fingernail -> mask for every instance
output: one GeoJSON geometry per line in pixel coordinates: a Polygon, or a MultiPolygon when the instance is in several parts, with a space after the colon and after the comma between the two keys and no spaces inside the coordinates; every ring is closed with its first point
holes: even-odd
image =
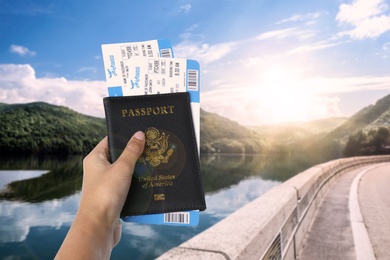
{"type": "Polygon", "coordinates": [[[141,131],[136,132],[133,136],[135,138],[141,141],[143,141],[145,138],[145,136],[143,132],[141,131]]]}

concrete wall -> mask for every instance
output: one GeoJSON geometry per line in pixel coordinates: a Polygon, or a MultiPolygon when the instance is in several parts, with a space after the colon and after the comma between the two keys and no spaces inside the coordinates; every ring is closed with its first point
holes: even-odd
{"type": "Polygon", "coordinates": [[[335,160],[315,166],[297,175],[269,191],[255,200],[230,215],[213,226],[177,247],[170,250],[158,258],[159,260],[174,259],[295,259],[318,205],[326,191],[337,179],[340,174],[352,168],[379,162],[390,161],[390,156],[372,156],[370,157],[359,157],[335,160]]]}

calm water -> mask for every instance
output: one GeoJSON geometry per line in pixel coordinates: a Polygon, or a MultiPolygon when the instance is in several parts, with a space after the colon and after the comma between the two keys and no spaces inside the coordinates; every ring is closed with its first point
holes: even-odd
{"type": "MultiPolygon", "coordinates": [[[[82,157],[70,157],[66,158],[47,158],[43,159],[29,158],[7,159],[2,158],[0,162],[0,259],[52,259],[62,242],[72,222],[79,203],[82,175],[82,157]]],[[[200,224],[195,227],[180,227],[125,223],[123,225],[122,239],[112,252],[112,259],[153,259],[173,247],[178,245],[206,229],[278,184],[314,164],[301,157],[280,157],[240,155],[232,156],[202,156],[201,161],[202,174],[206,196],[207,210],[200,215],[200,224]]]]}

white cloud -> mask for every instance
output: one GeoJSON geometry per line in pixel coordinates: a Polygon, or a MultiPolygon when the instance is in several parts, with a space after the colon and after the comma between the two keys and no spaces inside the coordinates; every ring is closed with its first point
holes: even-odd
{"type": "Polygon", "coordinates": [[[35,56],[36,54],[36,52],[32,51],[27,48],[23,46],[15,45],[11,45],[10,47],[10,51],[13,53],[15,53],[21,56],[35,56]]]}
{"type": "Polygon", "coordinates": [[[283,39],[289,37],[290,37],[296,33],[296,28],[285,28],[287,29],[283,29],[266,32],[261,34],[256,37],[256,39],[260,40],[279,39],[283,39]]]}
{"type": "MultiPolygon", "coordinates": [[[[263,41],[282,40],[288,38],[295,38],[299,40],[303,40],[314,37],[315,33],[309,30],[301,30],[297,28],[289,28],[265,32],[255,37],[238,41],[225,42],[213,44],[209,44],[201,42],[195,42],[188,40],[190,36],[189,32],[198,27],[198,25],[194,25],[189,29],[182,36],[183,41],[172,48],[175,50],[175,57],[185,58],[198,60],[201,64],[207,64],[229,57],[231,58],[234,52],[244,53],[249,50],[259,47],[259,41],[263,41]]],[[[271,50],[265,50],[263,47],[263,50],[268,52],[271,50]]]]}
{"type": "Polygon", "coordinates": [[[203,64],[207,64],[218,60],[226,56],[234,50],[238,43],[232,42],[223,43],[212,45],[200,43],[195,43],[188,41],[184,41],[173,47],[175,51],[175,57],[185,58],[197,60],[203,64]]]}
{"type": "Polygon", "coordinates": [[[352,26],[352,29],[340,33],[341,36],[347,35],[355,39],[373,38],[377,37],[390,30],[390,14],[386,11],[388,11],[388,6],[384,0],[355,0],[350,4],[341,4],[339,8],[339,12],[335,19],[341,23],[346,24],[352,26]]]}
{"type": "Polygon", "coordinates": [[[292,121],[304,121],[341,115],[339,107],[339,99],[333,96],[306,94],[294,94],[294,89],[285,93],[279,91],[272,93],[262,92],[262,86],[243,89],[235,88],[223,90],[216,90],[204,93],[201,97],[202,108],[209,112],[213,112],[225,117],[233,119],[243,125],[252,125],[273,124],[292,121]]]}
{"type": "Polygon", "coordinates": [[[191,9],[191,5],[189,4],[184,4],[186,5],[181,5],[179,9],[181,10],[179,11],[182,11],[186,13],[188,13],[191,9]]]}
{"type": "Polygon", "coordinates": [[[293,27],[289,28],[287,28],[278,30],[270,31],[263,33],[254,38],[257,40],[277,40],[289,38],[291,37],[296,38],[301,40],[311,38],[315,36],[316,35],[313,31],[309,30],[304,30],[293,27]]]}
{"type": "Polygon", "coordinates": [[[382,49],[386,52],[390,52],[390,42],[388,42],[382,45],[382,49]]]}
{"type": "MultiPolygon", "coordinates": [[[[352,77],[338,78],[314,77],[306,79],[296,79],[295,82],[287,77],[286,80],[280,74],[280,86],[277,82],[271,83],[257,81],[259,82],[255,85],[250,83],[254,81],[253,76],[245,81],[237,82],[228,87],[223,85],[225,82],[217,82],[220,86],[216,86],[214,90],[204,92],[201,96],[201,104],[202,108],[209,112],[213,112],[225,117],[233,119],[243,125],[255,125],[279,123],[289,121],[304,121],[337,116],[348,116],[343,114],[340,108],[340,95],[348,93],[357,93],[363,91],[390,90],[390,77],[352,77]]],[[[227,83],[230,79],[225,79],[227,83]]],[[[361,104],[362,107],[366,104],[361,104]]]]}
{"type": "Polygon", "coordinates": [[[321,15],[321,13],[319,12],[316,12],[312,13],[300,14],[294,15],[286,19],[281,20],[276,23],[277,24],[281,24],[291,22],[303,21],[307,20],[311,20],[319,18],[321,15]]]}
{"type": "Polygon", "coordinates": [[[197,24],[193,24],[193,25],[186,29],[184,33],[180,34],[180,38],[184,41],[188,41],[193,37],[193,33],[197,28],[198,30],[199,25],[197,24]]]}
{"type": "Polygon", "coordinates": [[[339,12],[336,19],[342,22],[346,22],[354,24],[358,22],[378,15],[382,13],[388,9],[388,7],[383,0],[355,0],[350,4],[341,4],[339,8],[339,12]]]}
{"type": "Polygon", "coordinates": [[[385,90],[390,89],[390,76],[358,76],[354,77],[315,77],[307,79],[302,82],[302,86],[312,93],[317,94],[330,94],[347,93],[363,91],[370,90],[370,91],[381,90],[385,90]]]}
{"type": "Polygon", "coordinates": [[[88,72],[93,74],[97,74],[98,69],[95,67],[81,67],[76,71],[80,73],[84,72],[88,72]]]}
{"type": "Polygon", "coordinates": [[[289,51],[289,54],[294,54],[307,52],[311,52],[315,51],[329,48],[342,44],[341,42],[331,42],[321,41],[316,43],[300,46],[299,46],[289,51]]]}
{"type": "Polygon", "coordinates": [[[67,106],[79,112],[86,114],[100,117],[104,117],[104,112],[102,102],[102,98],[107,95],[105,82],[101,81],[74,81],[68,80],[62,77],[56,78],[36,78],[34,69],[28,64],[19,65],[11,64],[0,64],[0,102],[9,103],[23,103],[41,101],[57,105],[67,106]]]}
{"type": "Polygon", "coordinates": [[[57,228],[63,225],[70,226],[73,220],[79,204],[80,194],[76,194],[68,197],[62,200],[55,200],[34,204],[29,204],[20,202],[8,201],[2,201],[0,204],[0,222],[4,224],[0,226],[0,243],[15,242],[20,242],[25,240],[29,232],[31,227],[41,226],[57,228]]]}
{"type": "Polygon", "coordinates": [[[211,194],[206,195],[207,207],[208,205],[207,213],[220,218],[223,218],[227,216],[260,196],[270,190],[281,183],[279,181],[265,180],[258,178],[249,178],[242,181],[235,185],[233,185],[227,189],[223,189],[211,194]]]}

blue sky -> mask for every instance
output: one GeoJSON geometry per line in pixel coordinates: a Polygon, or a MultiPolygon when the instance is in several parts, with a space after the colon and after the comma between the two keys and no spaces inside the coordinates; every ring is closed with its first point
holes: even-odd
{"type": "Polygon", "coordinates": [[[139,41],[166,38],[171,40],[176,57],[198,60],[201,66],[201,107],[246,125],[253,125],[315,119],[333,116],[349,116],[380,98],[390,93],[390,0],[307,0],[289,1],[285,0],[223,1],[210,0],[184,1],[92,1],[0,0],[0,102],[11,103],[23,103],[35,101],[44,101],[54,104],[68,106],[82,113],[103,117],[102,97],[107,95],[100,44],[139,41]]]}

